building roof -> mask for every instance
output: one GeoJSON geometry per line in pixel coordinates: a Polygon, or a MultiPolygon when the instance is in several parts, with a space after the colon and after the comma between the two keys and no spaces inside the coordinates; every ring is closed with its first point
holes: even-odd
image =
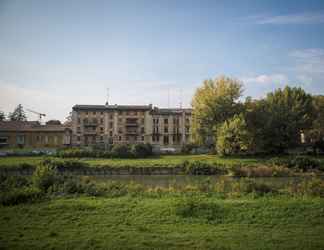
{"type": "Polygon", "coordinates": [[[75,110],[86,110],[95,111],[114,110],[150,110],[152,109],[152,105],[120,105],[114,104],[116,105],[74,105],[72,109],[75,110]]]}
{"type": "Polygon", "coordinates": [[[39,122],[35,121],[0,121],[0,132],[9,132],[9,131],[13,132],[17,131],[18,132],[64,132],[68,127],[61,125],[41,125],[39,122]]]}
{"type": "Polygon", "coordinates": [[[179,114],[179,115],[183,113],[184,112],[188,114],[191,114],[192,110],[193,109],[188,109],[172,108],[155,108],[152,110],[152,114],[159,115],[172,115],[179,114]]]}

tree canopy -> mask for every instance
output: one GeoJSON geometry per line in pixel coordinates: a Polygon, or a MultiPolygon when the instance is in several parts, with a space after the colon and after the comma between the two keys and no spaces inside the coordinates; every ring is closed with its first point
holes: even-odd
{"type": "Polygon", "coordinates": [[[27,117],[24,110],[22,105],[20,104],[19,104],[12,113],[11,112],[8,116],[11,121],[26,121],[27,119],[27,117]]]}
{"type": "Polygon", "coordinates": [[[213,80],[205,80],[202,87],[198,88],[195,93],[192,101],[193,113],[193,117],[192,132],[194,140],[198,143],[204,145],[211,145],[215,143],[214,138],[218,127],[222,125],[227,120],[240,112],[240,106],[237,102],[242,93],[242,84],[238,80],[223,76],[222,76],[213,80]]]}

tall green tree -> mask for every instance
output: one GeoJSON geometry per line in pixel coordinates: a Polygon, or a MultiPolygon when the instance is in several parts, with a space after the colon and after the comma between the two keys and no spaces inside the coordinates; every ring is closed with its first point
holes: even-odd
{"type": "Polygon", "coordinates": [[[217,130],[217,138],[216,149],[218,154],[223,156],[226,155],[232,155],[239,154],[244,152],[248,152],[250,150],[251,142],[251,137],[248,130],[243,114],[239,115],[236,115],[232,118],[224,122],[222,126],[217,130]]]}
{"type": "Polygon", "coordinates": [[[5,113],[2,111],[0,111],[0,121],[1,121],[5,120],[6,116],[5,118],[5,113]]]}
{"type": "Polygon", "coordinates": [[[8,116],[11,121],[26,121],[27,119],[27,117],[24,110],[22,105],[20,104],[19,104],[12,113],[11,112],[8,116]]]}
{"type": "Polygon", "coordinates": [[[222,76],[212,80],[205,80],[202,86],[197,89],[195,93],[192,101],[193,115],[192,132],[195,142],[201,145],[211,145],[215,144],[215,133],[217,136],[217,128],[221,126],[226,120],[231,118],[236,114],[240,113],[241,106],[238,101],[242,94],[242,83],[235,79],[223,76],[222,76]]]}
{"type": "Polygon", "coordinates": [[[319,95],[317,96],[313,96],[313,105],[315,113],[315,118],[313,121],[311,129],[305,131],[306,136],[306,140],[312,144],[314,152],[316,152],[318,148],[319,149],[324,150],[324,97],[323,95],[319,95]]]}
{"type": "Polygon", "coordinates": [[[314,119],[314,112],[313,99],[311,95],[306,93],[303,89],[294,87],[294,89],[288,86],[283,89],[279,89],[271,93],[269,93],[265,99],[264,110],[266,117],[265,123],[263,127],[261,136],[264,142],[264,146],[267,151],[279,152],[283,152],[300,144],[301,138],[301,132],[311,127],[314,119]]]}

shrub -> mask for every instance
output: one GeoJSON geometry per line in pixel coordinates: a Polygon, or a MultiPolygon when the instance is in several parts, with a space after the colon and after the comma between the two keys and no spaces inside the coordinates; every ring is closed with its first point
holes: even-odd
{"type": "Polygon", "coordinates": [[[277,166],[282,166],[290,168],[292,168],[305,172],[309,170],[312,170],[317,169],[322,170],[322,169],[318,161],[309,157],[303,156],[294,156],[296,157],[282,158],[275,157],[277,158],[273,158],[269,161],[270,163],[271,164],[277,166]]]}
{"type": "Polygon", "coordinates": [[[152,155],[153,154],[152,147],[150,144],[133,144],[131,148],[131,153],[134,157],[139,158],[144,158],[152,155]]]}
{"type": "Polygon", "coordinates": [[[246,122],[243,115],[235,115],[234,117],[224,122],[217,130],[215,137],[216,137],[216,149],[218,154],[222,156],[229,155],[235,155],[245,153],[250,149],[251,141],[251,136],[249,133],[246,122]]]}
{"type": "Polygon", "coordinates": [[[195,175],[211,175],[221,173],[224,171],[223,168],[217,167],[201,161],[194,161],[188,162],[190,161],[184,161],[183,164],[185,171],[186,174],[195,175]]]}
{"type": "Polygon", "coordinates": [[[182,200],[177,204],[176,205],[176,214],[179,216],[186,218],[190,217],[191,218],[200,218],[208,220],[214,220],[222,218],[223,212],[223,210],[218,204],[206,201],[199,197],[195,196],[191,196],[182,200]]]}
{"type": "Polygon", "coordinates": [[[120,145],[116,144],[118,145],[114,145],[111,152],[113,157],[122,158],[131,158],[132,156],[131,149],[130,151],[130,146],[128,145],[120,145]]]}
{"type": "Polygon", "coordinates": [[[296,185],[291,185],[285,190],[290,194],[296,196],[300,195],[305,196],[313,196],[324,197],[324,181],[318,178],[314,178],[310,180],[305,180],[300,183],[299,183],[296,185]]]}
{"type": "Polygon", "coordinates": [[[266,184],[262,183],[258,183],[255,181],[248,179],[244,179],[237,182],[233,182],[230,184],[229,191],[230,195],[241,196],[239,195],[254,194],[260,196],[271,193],[277,193],[277,190],[270,186],[266,184]]]}
{"type": "Polygon", "coordinates": [[[36,168],[33,175],[32,179],[35,186],[37,188],[44,192],[48,192],[49,188],[60,182],[60,179],[57,170],[53,165],[48,164],[47,165],[46,162],[39,164],[36,168]]]}
{"type": "Polygon", "coordinates": [[[29,186],[31,184],[28,178],[21,176],[14,176],[0,175],[0,191],[8,191],[15,188],[21,188],[29,186]]]}
{"type": "Polygon", "coordinates": [[[6,192],[0,195],[0,204],[7,206],[20,204],[23,203],[39,201],[44,196],[41,190],[29,187],[29,188],[14,189],[8,192],[6,192]]]}
{"type": "Polygon", "coordinates": [[[249,166],[243,166],[237,165],[230,168],[230,170],[231,174],[236,177],[282,177],[289,176],[291,171],[287,168],[282,166],[253,166],[247,167],[249,166]]]}

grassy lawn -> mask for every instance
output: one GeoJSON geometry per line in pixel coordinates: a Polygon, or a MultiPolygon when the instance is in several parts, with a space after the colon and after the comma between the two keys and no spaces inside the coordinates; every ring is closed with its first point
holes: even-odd
{"type": "MultiPolygon", "coordinates": [[[[87,158],[79,159],[92,165],[101,166],[99,165],[122,166],[153,166],[155,165],[172,166],[180,164],[186,160],[191,161],[202,161],[210,163],[216,163],[227,164],[229,165],[238,163],[249,164],[254,164],[259,163],[265,160],[261,158],[233,158],[235,157],[227,158],[222,158],[218,156],[214,155],[165,155],[158,157],[154,158],[134,159],[117,159],[87,158]]],[[[0,165],[14,165],[24,163],[36,164],[41,161],[43,157],[36,156],[38,157],[0,157],[0,165]]]]}
{"type": "MultiPolygon", "coordinates": [[[[266,158],[254,157],[228,157],[224,158],[216,155],[210,155],[202,154],[200,155],[163,155],[159,157],[154,158],[132,159],[114,159],[92,158],[85,158],[77,159],[88,163],[94,166],[99,166],[106,165],[118,167],[119,166],[137,166],[142,167],[149,166],[168,166],[172,167],[179,164],[183,163],[185,160],[190,161],[201,161],[209,163],[222,164],[229,166],[235,164],[252,165],[263,164],[267,162],[270,157],[266,158]]],[[[4,165],[16,165],[22,163],[36,164],[44,158],[40,156],[22,157],[18,157],[0,157],[0,167],[4,165]]],[[[316,159],[320,161],[320,163],[324,165],[324,157],[317,157],[316,159]]]]}
{"type": "Polygon", "coordinates": [[[81,197],[77,198],[59,198],[36,204],[27,204],[8,207],[0,207],[0,248],[17,249],[136,249],[294,249],[324,249],[324,199],[307,198],[301,199],[266,198],[250,199],[221,200],[216,198],[203,198],[210,206],[189,217],[185,217],[177,212],[177,205],[184,197],[166,195],[158,198],[142,197],[100,198],[81,197]],[[213,216],[209,216],[210,209],[216,212],[213,216]]]}

